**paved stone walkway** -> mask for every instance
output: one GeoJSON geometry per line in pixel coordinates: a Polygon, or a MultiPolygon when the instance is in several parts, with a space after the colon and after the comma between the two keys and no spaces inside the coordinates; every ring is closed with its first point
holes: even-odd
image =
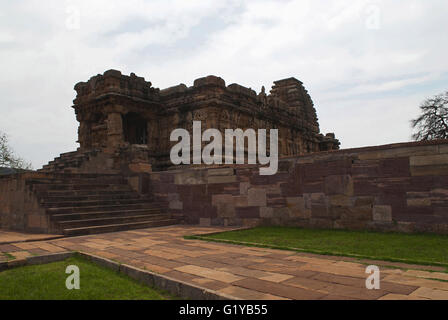
{"type": "Polygon", "coordinates": [[[23,233],[10,231],[0,230],[0,244],[19,242],[33,241],[40,240],[47,240],[57,238],[61,238],[62,236],[61,235],[43,234],[37,234],[23,233]]]}
{"type": "MultiPolygon", "coordinates": [[[[229,228],[222,228],[190,226],[171,226],[163,227],[42,241],[13,243],[0,245],[0,251],[21,260],[29,256],[60,252],[68,250],[85,252],[131,265],[242,299],[448,299],[448,273],[440,272],[442,268],[430,267],[433,272],[424,271],[427,267],[400,264],[377,261],[358,261],[348,258],[315,255],[289,251],[250,247],[183,239],[184,234],[201,234],[229,230],[229,228]],[[381,290],[369,290],[365,288],[365,267],[369,263],[374,263],[381,267],[381,290]]],[[[7,260],[7,255],[0,254],[0,260],[7,260]]]]}

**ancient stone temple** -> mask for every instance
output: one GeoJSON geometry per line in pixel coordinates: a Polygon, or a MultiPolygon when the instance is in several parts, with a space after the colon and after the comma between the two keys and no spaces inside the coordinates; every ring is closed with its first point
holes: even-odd
{"type": "MultiPolygon", "coordinates": [[[[202,122],[202,131],[212,127],[223,131],[227,128],[234,129],[270,129],[275,128],[279,130],[279,156],[290,156],[335,149],[339,149],[339,142],[332,134],[320,135],[316,113],[312,100],[300,81],[294,78],[275,81],[270,94],[266,94],[264,88],[258,94],[253,90],[237,84],[226,85],[223,79],[213,76],[196,79],[191,87],[182,84],[162,90],[152,87],[151,83],[133,74],[126,76],[115,70],[108,70],[104,74],[92,77],[89,81],[76,84],[75,88],[77,95],[73,105],[79,125],[79,154],[93,152],[109,154],[111,169],[121,169],[128,163],[138,164],[130,168],[148,169],[150,164],[155,170],[171,167],[169,155],[173,143],[169,139],[171,131],[177,128],[184,128],[192,132],[192,124],[195,119],[202,122]]],[[[53,170],[59,167],[50,165],[43,169],[53,170]]]]}
{"type": "Polygon", "coordinates": [[[141,77],[123,75],[118,71],[110,70],[75,86],[77,95],[73,105],[79,125],[79,150],[62,154],[38,171],[0,175],[0,227],[7,229],[76,235],[169,225],[179,223],[209,225],[277,225],[347,229],[369,229],[387,231],[448,233],[448,140],[406,143],[341,150],[333,134],[321,135],[311,98],[299,80],[292,78],[276,81],[268,95],[263,88],[260,93],[236,84],[226,85],[223,79],[213,76],[197,79],[190,88],[183,84],[162,90],[155,88],[141,77]],[[182,128],[192,131],[193,121],[201,121],[201,129],[278,129],[279,151],[278,171],[271,175],[260,175],[258,164],[172,165],[169,156],[171,148],[170,134],[173,129],[182,128]]]}

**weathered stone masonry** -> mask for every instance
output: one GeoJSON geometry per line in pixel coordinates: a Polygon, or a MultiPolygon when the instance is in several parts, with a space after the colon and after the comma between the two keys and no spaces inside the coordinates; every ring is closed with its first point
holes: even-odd
{"type": "Polygon", "coordinates": [[[411,143],[335,151],[281,159],[278,174],[271,176],[259,176],[258,166],[235,166],[224,168],[201,168],[152,173],[149,190],[160,199],[169,202],[170,211],[184,216],[187,223],[200,223],[206,225],[248,225],[267,224],[312,227],[358,229],[370,229],[388,231],[448,233],[448,140],[422,143],[411,143]]]}
{"type": "MultiPolygon", "coordinates": [[[[286,156],[339,148],[339,142],[331,132],[325,136],[320,133],[315,109],[311,98],[301,82],[294,78],[275,81],[270,94],[265,94],[264,89],[258,94],[253,90],[234,83],[227,86],[222,78],[212,76],[196,79],[191,87],[182,84],[162,90],[152,87],[151,83],[133,74],[126,76],[115,70],[110,70],[101,75],[94,76],[87,82],[79,82],[75,87],[77,94],[73,107],[79,122],[78,139],[81,153],[100,149],[103,153],[110,154],[114,163],[112,168],[122,170],[123,162],[144,163],[149,164],[156,169],[162,169],[172,165],[169,158],[170,149],[176,143],[170,141],[170,134],[174,129],[181,128],[187,129],[192,134],[192,121],[202,121],[202,132],[209,128],[215,128],[223,133],[225,129],[268,129],[275,128],[279,130],[279,156],[286,156]]],[[[43,169],[55,169],[50,166],[43,169]]]]}

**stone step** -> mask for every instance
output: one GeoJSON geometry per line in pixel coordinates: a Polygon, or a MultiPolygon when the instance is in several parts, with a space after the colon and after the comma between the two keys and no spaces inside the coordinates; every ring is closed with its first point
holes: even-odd
{"type": "Polygon", "coordinates": [[[88,156],[76,152],[63,154],[48,165],[43,167],[46,172],[41,171],[39,177],[27,179],[26,183],[37,196],[41,207],[45,208],[55,232],[61,232],[67,235],[80,235],[152,227],[178,223],[179,219],[173,219],[167,212],[168,204],[164,201],[155,201],[147,196],[142,196],[129,185],[127,179],[118,174],[84,174],[71,172],[72,168],[80,164],[88,156]]]}
{"type": "Polygon", "coordinates": [[[155,227],[173,225],[178,222],[174,219],[164,219],[166,220],[147,221],[130,223],[116,224],[97,226],[64,229],[63,234],[67,236],[75,236],[80,235],[95,234],[109,232],[123,231],[127,230],[143,228],[155,227]]]}
{"type": "Polygon", "coordinates": [[[54,178],[48,177],[50,178],[46,178],[26,179],[26,183],[30,185],[42,185],[49,184],[47,185],[59,184],[57,185],[64,184],[62,185],[69,184],[81,185],[88,184],[97,184],[95,185],[104,184],[127,184],[127,180],[123,177],[111,176],[107,176],[103,177],[99,176],[100,177],[84,178],[72,178],[66,177],[54,178]]]}
{"type": "Polygon", "coordinates": [[[44,179],[48,178],[65,179],[71,179],[75,178],[86,179],[92,178],[107,177],[117,177],[117,174],[111,173],[64,173],[56,172],[54,173],[41,173],[42,178],[44,179]]]}
{"type": "Polygon", "coordinates": [[[161,210],[160,208],[146,208],[144,209],[125,210],[119,211],[105,211],[87,212],[75,213],[55,214],[51,216],[51,220],[55,222],[67,221],[74,220],[81,220],[101,218],[125,216],[146,215],[160,214],[161,210]]]}
{"type": "Polygon", "coordinates": [[[89,206],[81,207],[69,207],[51,208],[47,208],[46,211],[49,214],[78,213],[84,212],[107,211],[118,211],[138,209],[147,209],[154,208],[154,204],[150,202],[145,202],[143,203],[139,203],[120,205],[89,206]]]}
{"type": "Polygon", "coordinates": [[[92,151],[84,152],[75,151],[61,154],[53,160],[36,171],[43,172],[55,172],[70,171],[69,168],[77,168],[79,167],[92,156],[96,155],[98,153],[97,149],[92,151]]]}
{"type": "Polygon", "coordinates": [[[79,154],[79,151],[70,151],[72,152],[68,152],[62,153],[58,156],[61,157],[63,157],[70,156],[68,157],[79,154]]]}
{"type": "Polygon", "coordinates": [[[43,207],[48,208],[55,208],[78,207],[102,206],[116,205],[125,205],[143,203],[150,203],[150,200],[145,198],[141,199],[139,198],[127,199],[123,199],[111,198],[106,200],[95,200],[73,201],[47,202],[45,199],[41,203],[43,207]]]}
{"type": "Polygon", "coordinates": [[[40,198],[50,197],[54,197],[77,196],[94,196],[105,195],[128,194],[134,192],[130,187],[125,190],[111,190],[107,189],[93,190],[42,190],[37,193],[40,198]]]}
{"type": "Polygon", "coordinates": [[[142,215],[128,216],[106,217],[90,219],[74,220],[70,220],[58,222],[58,224],[62,229],[66,229],[86,227],[107,225],[116,224],[132,223],[139,222],[150,221],[165,220],[170,218],[170,216],[166,214],[154,214],[150,215],[142,215]]]}
{"type": "Polygon", "coordinates": [[[126,184],[34,184],[32,186],[33,190],[39,191],[54,190],[68,190],[66,191],[75,190],[93,190],[97,189],[108,190],[129,190],[130,186],[126,184]]]}
{"type": "Polygon", "coordinates": [[[41,204],[53,203],[85,201],[91,201],[95,200],[99,201],[104,200],[127,199],[140,199],[143,197],[135,192],[128,191],[130,192],[124,192],[112,194],[108,193],[95,195],[76,195],[54,196],[46,196],[41,198],[41,204]]]}

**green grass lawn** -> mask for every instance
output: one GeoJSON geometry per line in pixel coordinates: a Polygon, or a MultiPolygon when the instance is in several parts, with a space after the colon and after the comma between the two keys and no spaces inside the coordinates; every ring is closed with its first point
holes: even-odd
{"type": "Polygon", "coordinates": [[[127,276],[94,264],[79,256],[75,256],[63,261],[46,264],[20,267],[0,272],[0,300],[12,299],[16,300],[31,299],[29,300],[40,299],[44,300],[65,299],[95,299],[99,300],[110,299],[121,299],[126,300],[130,299],[149,300],[174,299],[167,293],[143,285],[128,277],[127,276]],[[80,290],[68,290],[65,285],[66,280],[69,275],[65,273],[67,265],[75,265],[79,267],[80,273],[80,290]]]}
{"type": "Polygon", "coordinates": [[[428,234],[377,233],[379,232],[332,230],[308,229],[289,227],[258,227],[252,229],[233,231],[197,237],[201,239],[218,241],[227,240],[237,243],[248,243],[284,249],[296,249],[300,251],[347,256],[358,256],[362,258],[368,258],[393,261],[405,261],[411,263],[441,265],[448,267],[448,236],[428,234]]]}

